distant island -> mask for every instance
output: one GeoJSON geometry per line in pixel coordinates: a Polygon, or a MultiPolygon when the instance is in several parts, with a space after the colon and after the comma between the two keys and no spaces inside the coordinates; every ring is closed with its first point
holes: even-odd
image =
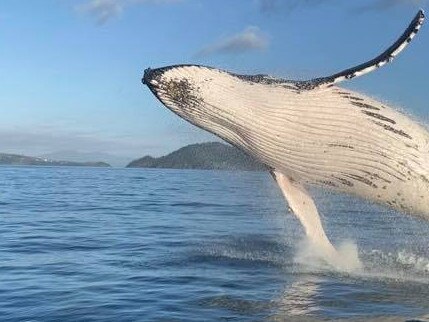
{"type": "Polygon", "coordinates": [[[94,167],[110,167],[109,163],[101,162],[81,162],[61,161],[49,160],[51,159],[37,157],[33,157],[21,155],[10,154],[0,153],[0,165],[25,165],[48,166],[71,166],[94,167]]]}
{"type": "Polygon", "coordinates": [[[263,171],[267,169],[264,165],[254,159],[236,148],[219,142],[210,142],[208,143],[194,144],[186,146],[167,155],[157,158],[147,156],[133,161],[126,166],[129,168],[160,168],[183,169],[225,170],[263,171]]]}

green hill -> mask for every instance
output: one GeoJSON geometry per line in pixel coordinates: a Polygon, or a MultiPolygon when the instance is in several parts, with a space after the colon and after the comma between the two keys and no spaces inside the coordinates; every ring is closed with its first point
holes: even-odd
{"type": "Polygon", "coordinates": [[[161,168],[184,169],[226,170],[235,170],[262,171],[267,170],[265,166],[234,147],[218,142],[208,142],[210,143],[194,144],[186,146],[165,156],[157,158],[147,156],[133,161],[126,167],[139,168],[161,168]]]}

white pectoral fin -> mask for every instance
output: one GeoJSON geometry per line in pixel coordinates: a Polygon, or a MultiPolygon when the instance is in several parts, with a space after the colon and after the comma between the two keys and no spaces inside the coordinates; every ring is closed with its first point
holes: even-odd
{"type": "Polygon", "coordinates": [[[336,250],[327,237],[325,233],[316,207],[312,198],[303,186],[299,183],[279,172],[272,169],[271,174],[278,184],[284,196],[288,202],[290,207],[303,226],[308,239],[311,243],[309,244],[311,251],[310,258],[306,254],[297,262],[302,262],[305,264],[314,260],[314,254],[337,269],[347,271],[351,271],[363,268],[358,256],[357,249],[344,248],[340,247],[339,251],[336,250]]]}
{"type": "Polygon", "coordinates": [[[299,183],[294,181],[283,174],[273,169],[271,173],[279,186],[290,207],[303,226],[306,234],[310,240],[318,245],[325,247],[328,251],[335,250],[325,233],[315,204],[312,198],[303,186],[299,183]]]}
{"type": "Polygon", "coordinates": [[[419,10],[419,11],[403,34],[397,39],[397,41],[381,54],[375,58],[362,64],[342,71],[327,77],[323,77],[301,82],[297,84],[300,88],[309,90],[325,86],[332,85],[341,81],[364,75],[390,62],[410,43],[421,27],[424,21],[425,17],[423,10],[419,10]]]}

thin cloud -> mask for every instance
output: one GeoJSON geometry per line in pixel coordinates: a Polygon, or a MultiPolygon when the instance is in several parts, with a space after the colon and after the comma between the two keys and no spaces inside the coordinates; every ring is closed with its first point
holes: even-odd
{"type": "Polygon", "coordinates": [[[103,25],[109,20],[113,18],[118,17],[123,11],[124,7],[127,3],[127,1],[115,0],[92,0],[88,2],[80,5],[77,8],[78,11],[91,16],[96,20],[97,24],[103,25]]]}
{"type": "Polygon", "coordinates": [[[96,133],[77,131],[66,131],[55,127],[45,126],[35,127],[30,129],[24,128],[16,128],[0,127],[0,153],[13,153],[34,156],[65,150],[70,150],[89,153],[90,152],[108,153],[116,155],[133,155],[137,151],[151,150],[158,148],[158,145],[146,140],[135,140],[134,138],[120,137],[107,137],[96,133]]]}
{"type": "MultiPolygon", "coordinates": [[[[338,0],[290,0],[286,1],[280,0],[255,0],[259,10],[263,13],[290,12],[296,9],[304,7],[315,7],[321,5],[344,5],[344,3],[338,0]]],[[[361,1],[351,4],[355,7],[354,11],[358,11],[362,12],[369,11],[382,11],[391,9],[400,6],[413,6],[417,7],[427,5],[429,0],[371,0],[361,5],[361,1]]]]}
{"type": "Polygon", "coordinates": [[[259,7],[259,9],[263,12],[272,12],[276,10],[277,7],[278,9],[279,2],[276,0],[258,0],[257,3],[259,7]]]}
{"type": "Polygon", "coordinates": [[[428,0],[377,0],[368,4],[360,6],[357,9],[362,12],[369,11],[382,11],[394,8],[395,7],[406,5],[410,6],[419,7],[428,4],[428,0]]]}
{"type": "Polygon", "coordinates": [[[118,17],[127,9],[131,6],[137,5],[148,4],[164,4],[175,3],[183,0],[89,0],[81,4],[76,7],[77,11],[90,16],[94,18],[98,25],[102,25],[113,19],[118,17]]]}
{"type": "Polygon", "coordinates": [[[127,135],[109,136],[100,132],[80,130],[68,130],[58,126],[44,125],[35,125],[28,127],[12,127],[0,125],[0,153],[6,153],[33,156],[44,156],[55,160],[76,161],[105,161],[116,166],[123,166],[132,160],[147,155],[160,156],[191,143],[207,141],[213,141],[213,136],[197,128],[193,127],[184,122],[175,124],[156,133],[142,136],[127,135]]]}
{"type": "Polygon", "coordinates": [[[216,54],[238,54],[251,51],[258,50],[262,50],[267,48],[269,43],[268,37],[257,27],[251,25],[241,32],[232,36],[222,39],[215,43],[207,46],[201,49],[197,54],[197,56],[206,56],[216,54]]]}
{"type": "Polygon", "coordinates": [[[281,11],[292,11],[300,7],[308,7],[320,5],[326,3],[330,3],[339,2],[336,0],[290,0],[286,1],[280,0],[256,0],[259,10],[264,13],[273,13],[281,11]]]}

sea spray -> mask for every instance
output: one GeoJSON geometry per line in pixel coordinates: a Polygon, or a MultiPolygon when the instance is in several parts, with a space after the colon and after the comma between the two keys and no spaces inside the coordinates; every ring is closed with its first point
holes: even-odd
{"type": "Polygon", "coordinates": [[[365,264],[366,275],[375,277],[379,279],[393,279],[397,281],[410,281],[427,284],[429,283],[429,259],[427,254],[419,253],[404,249],[395,251],[386,251],[375,249],[361,253],[365,264]]]}
{"type": "Polygon", "coordinates": [[[338,246],[336,252],[331,252],[322,246],[307,239],[303,239],[297,246],[297,252],[294,259],[295,263],[311,269],[312,270],[334,270],[342,272],[353,273],[359,272],[363,269],[363,265],[360,260],[358,254],[358,248],[356,243],[352,241],[343,241],[338,246]]]}

